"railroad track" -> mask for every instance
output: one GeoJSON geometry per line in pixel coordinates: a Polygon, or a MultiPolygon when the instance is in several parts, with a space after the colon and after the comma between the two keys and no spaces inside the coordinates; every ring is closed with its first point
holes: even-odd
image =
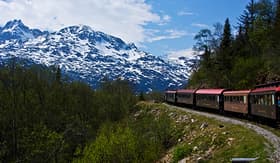
{"type": "Polygon", "coordinates": [[[172,109],[174,109],[184,111],[186,112],[200,115],[215,119],[221,121],[238,125],[241,125],[254,131],[258,134],[261,135],[270,142],[275,150],[271,155],[271,158],[274,162],[279,163],[280,163],[280,137],[279,137],[272,132],[267,129],[256,124],[252,124],[255,122],[251,122],[243,119],[236,119],[236,117],[230,117],[212,113],[195,110],[183,107],[171,105],[165,103],[165,105],[172,109]]]}

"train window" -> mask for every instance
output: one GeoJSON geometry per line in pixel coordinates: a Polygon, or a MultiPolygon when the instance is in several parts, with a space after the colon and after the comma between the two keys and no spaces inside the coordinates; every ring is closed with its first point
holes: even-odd
{"type": "Polygon", "coordinates": [[[256,97],[253,95],[252,95],[250,100],[251,104],[256,104],[256,97]]]}
{"type": "MultiPolygon", "coordinates": [[[[254,104],[263,105],[270,106],[275,104],[274,95],[268,94],[264,95],[256,95],[252,96],[252,103],[254,104]]],[[[246,98],[244,98],[245,103],[246,102],[246,98]]]]}
{"type": "Polygon", "coordinates": [[[248,103],[246,102],[247,100],[247,96],[243,96],[244,98],[243,97],[244,101],[243,99],[244,104],[248,103]]]}
{"type": "Polygon", "coordinates": [[[269,105],[269,102],[268,95],[265,95],[264,98],[264,103],[265,105],[269,105]]]}
{"type": "Polygon", "coordinates": [[[271,96],[269,95],[265,95],[267,96],[266,99],[267,100],[266,104],[270,106],[272,105],[271,102],[271,96]]]}
{"type": "Polygon", "coordinates": [[[260,104],[263,105],[264,103],[264,97],[262,95],[260,98],[260,104]]]}
{"type": "Polygon", "coordinates": [[[256,95],[254,97],[254,104],[258,104],[259,100],[258,102],[258,99],[256,95]]]}
{"type": "Polygon", "coordinates": [[[272,105],[275,105],[275,98],[274,100],[275,97],[272,93],[272,105]]]}
{"type": "Polygon", "coordinates": [[[239,103],[244,103],[244,99],[243,96],[239,96],[239,103]]]}

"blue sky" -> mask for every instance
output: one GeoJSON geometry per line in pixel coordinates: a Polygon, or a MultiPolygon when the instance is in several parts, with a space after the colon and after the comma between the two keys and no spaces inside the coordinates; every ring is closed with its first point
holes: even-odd
{"type": "Polygon", "coordinates": [[[206,28],[211,29],[213,24],[217,22],[224,24],[225,19],[228,17],[232,26],[237,24],[237,18],[242,14],[245,7],[248,4],[249,0],[163,0],[159,1],[149,0],[146,2],[153,7],[153,12],[169,15],[169,21],[164,25],[159,26],[158,24],[152,23],[148,24],[145,28],[150,29],[158,29],[161,31],[157,34],[167,34],[165,31],[171,30],[176,31],[180,31],[181,35],[176,38],[170,39],[165,39],[157,41],[151,42],[144,42],[145,49],[156,55],[163,55],[170,54],[178,52],[187,55],[191,53],[192,47],[195,43],[193,39],[194,35],[198,33],[199,30],[206,28]]]}
{"type": "Polygon", "coordinates": [[[211,29],[213,24],[219,22],[223,24],[228,16],[232,25],[236,25],[238,16],[240,16],[250,0],[79,0],[0,0],[0,9],[1,13],[0,20],[1,27],[8,21],[14,19],[21,19],[24,23],[30,27],[53,31],[58,30],[66,26],[82,24],[91,26],[95,30],[101,31],[121,38],[127,42],[133,42],[142,49],[155,55],[168,55],[173,56],[186,55],[190,55],[191,49],[194,44],[193,38],[196,33],[203,28],[207,28],[211,29]]]}

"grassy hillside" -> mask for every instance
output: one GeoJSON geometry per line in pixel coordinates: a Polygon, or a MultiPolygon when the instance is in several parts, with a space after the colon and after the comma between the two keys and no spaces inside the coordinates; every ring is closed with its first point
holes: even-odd
{"type": "Polygon", "coordinates": [[[172,126],[171,131],[172,139],[176,139],[176,142],[169,152],[168,151],[161,161],[176,162],[184,158],[188,162],[230,162],[230,159],[236,157],[258,157],[258,162],[269,162],[269,154],[271,150],[269,143],[261,136],[258,135],[253,131],[238,125],[234,125],[200,116],[180,111],[176,111],[167,107],[167,106],[161,104],[139,103],[138,105],[140,109],[137,113],[146,114],[152,114],[156,118],[165,113],[171,121],[172,126]]]}

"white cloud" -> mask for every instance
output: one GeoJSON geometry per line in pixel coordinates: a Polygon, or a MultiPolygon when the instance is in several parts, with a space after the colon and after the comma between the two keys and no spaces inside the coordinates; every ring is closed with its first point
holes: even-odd
{"type": "Polygon", "coordinates": [[[192,58],[196,56],[192,48],[187,48],[189,49],[183,49],[176,51],[171,51],[167,52],[167,56],[169,60],[176,60],[180,57],[192,58]]]}
{"type": "Polygon", "coordinates": [[[161,17],[161,21],[157,24],[161,26],[164,25],[166,25],[169,21],[170,23],[171,17],[168,15],[164,15],[161,17]]]}
{"type": "Polygon", "coordinates": [[[183,37],[189,35],[194,35],[191,33],[187,33],[189,32],[184,31],[169,29],[170,30],[166,30],[165,29],[164,34],[156,34],[160,32],[158,31],[151,30],[149,34],[148,33],[149,37],[147,38],[147,42],[151,42],[163,40],[170,39],[174,39],[183,37]]]}
{"type": "Polygon", "coordinates": [[[194,15],[194,13],[185,11],[179,11],[177,14],[177,15],[182,16],[189,16],[194,15]]]}
{"type": "Polygon", "coordinates": [[[192,23],[191,25],[195,27],[204,28],[209,28],[209,25],[200,23],[192,23]]]}
{"type": "Polygon", "coordinates": [[[164,15],[163,18],[164,21],[170,21],[171,17],[168,15],[164,15]]]}
{"type": "Polygon", "coordinates": [[[166,15],[161,18],[158,14],[153,13],[151,10],[151,6],[145,3],[145,0],[12,0],[6,1],[0,0],[0,12],[1,10],[0,24],[4,24],[8,21],[14,19],[20,19],[27,25],[33,28],[52,30],[57,30],[63,27],[71,25],[83,24],[91,26],[94,30],[99,30],[104,32],[121,38],[128,42],[142,42],[146,39],[144,25],[150,22],[154,22],[156,23],[169,21],[170,17],[166,15]]]}

